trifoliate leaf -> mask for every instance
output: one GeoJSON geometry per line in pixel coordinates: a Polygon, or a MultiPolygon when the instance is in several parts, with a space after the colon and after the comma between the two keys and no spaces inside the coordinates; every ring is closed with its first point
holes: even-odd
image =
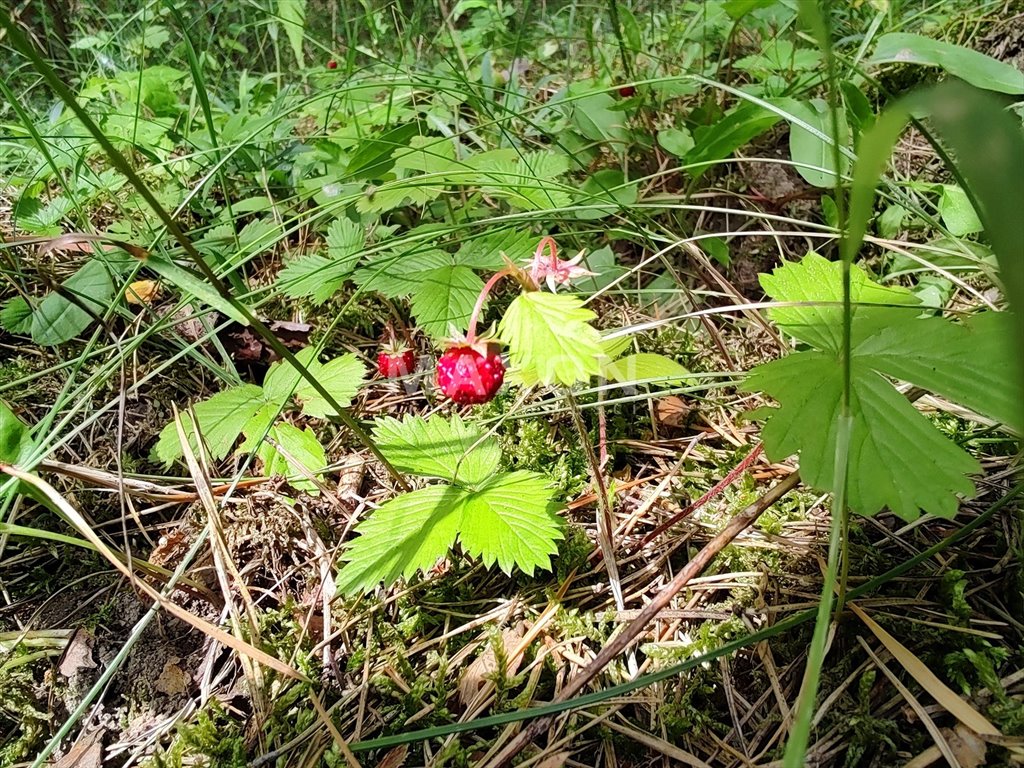
{"type": "Polygon", "coordinates": [[[556,541],[563,538],[559,519],[555,513],[557,506],[551,500],[548,480],[541,474],[523,471],[495,475],[490,481],[466,498],[459,539],[464,550],[469,554],[480,558],[488,568],[496,562],[500,569],[510,575],[515,566],[531,576],[536,568],[549,570],[551,556],[557,553],[556,541]]]}
{"type": "Polygon", "coordinates": [[[340,289],[359,261],[365,242],[363,227],[346,219],[338,219],[329,224],[327,239],[327,255],[318,254],[308,255],[289,262],[278,276],[277,285],[285,295],[294,298],[309,296],[316,305],[322,304],[340,289]]]}
{"type": "Polygon", "coordinates": [[[305,491],[314,496],[320,494],[317,485],[309,476],[321,476],[327,463],[324,449],[313,432],[308,426],[302,431],[288,422],[279,422],[270,427],[269,431],[257,450],[257,455],[263,463],[263,473],[269,477],[281,476],[289,478],[289,484],[295,489],[305,491]]]}
{"type": "MultiPolygon", "coordinates": [[[[760,274],[761,286],[771,298],[780,302],[809,302],[808,306],[780,307],[769,310],[769,317],[791,336],[818,349],[839,352],[842,341],[842,294],[841,263],[830,261],[811,251],[799,262],[788,262],[775,269],[772,274],[760,274]]],[[[856,304],[915,305],[920,301],[907,289],[881,286],[873,282],[857,265],[851,265],[851,300],[856,304]]],[[[913,318],[917,311],[895,308],[853,306],[854,331],[852,340],[854,344],[891,323],[913,318]]]]}
{"type": "Polygon", "coordinates": [[[356,202],[357,212],[364,214],[378,214],[405,206],[422,206],[440,196],[444,191],[444,187],[436,183],[420,180],[420,177],[414,176],[408,179],[389,182],[380,187],[371,186],[356,202]]]}
{"type": "Polygon", "coordinates": [[[408,148],[399,150],[395,155],[395,168],[417,171],[428,174],[436,174],[443,173],[451,169],[456,159],[455,146],[452,138],[432,136],[415,136],[410,140],[408,148]]]}
{"type": "MultiPolygon", "coordinates": [[[[193,410],[199,431],[213,460],[219,460],[228,455],[245,426],[266,403],[261,387],[250,384],[245,384],[224,390],[208,399],[195,404],[193,410]]],[[[153,451],[155,458],[168,466],[183,454],[175,423],[173,420],[162,430],[153,451]]],[[[183,414],[185,432],[194,449],[198,448],[194,437],[195,431],[189,418],[183,414]]]]}
{"type": "MultiPolygon", "coordinates": [[[[848,479],[848,504],[857,513],[871,516],[885,506],[905,520],[914,520],[921,510],[948,518],[955,516],[959,503],[956,494],[972,495],[975,487],[966,475],[980,471],[979,463],[944,436],[882,377],[870,369],[865,362],[855,359],[852,366],[851,408],[853,419],[849,450],[848,479]]],[[[765,425],[762,435],[769,457],[777,461],[798,452],[802,480],[821,491],[834,489],[837,434],[843,383],[842,369],[834,355],[823,352],[803,352],[754,368],[743,388],[767,392],[781,404],[765,425]]]]}
{"type": "Polygon", "coordinates": [[[459,330],[466,330],[476,301],[485,285],[476,273],[468,267],[448,265],[420,273],[421,279],[411,299],[411,309],[419,327],[435,339],[448,338],[452,325],[459,330]]]}
{"type": "Polygon", "coordinates": [[[510,347],[510,358],[520,381],[528,385],[539,383],[571,385],[599,374],[604,356],[600,335],[589,323],[596,315],[585,307],[577,296],[534,291],[521,294],[509,306],[499,326],[499,337],[510,347]]]}
{"type": "Polygon", "coordinates": [[[475,424],[465,422],[455,414],[449,421],[437,415],[427,419],[420,417],[408,417],[402,421],[389,417],[378,420],[374,432],[374,440],[387,459],[400,471],[430,477],[436,477],[471,487],[479,485],[496,473],[499,467],[501,455],[497,440],[493,437],[485,437],[486,433],[475,424]]]}
{"type": "Polygon", "coordinates": [[[651,353],[639,353],[604,363],[601,373],[602,377],[621,383],[642,382],[651,383],[678,383],[691,374],[687,369],[672,359],[662,355],[651,353]]]}
{"type": "Polygon", "coordinates": [[[369,591],[381,582],[389,585],[401,577],[409,578],[418,571],[426,571],[445,555],[456,540],[463,515],[466,492],[450,486],[435,485],[398,496],[384,503],[356,527],[358,535],[342,555],[346,562],[337,575],[336,586],[341,595],[369,591]]]}

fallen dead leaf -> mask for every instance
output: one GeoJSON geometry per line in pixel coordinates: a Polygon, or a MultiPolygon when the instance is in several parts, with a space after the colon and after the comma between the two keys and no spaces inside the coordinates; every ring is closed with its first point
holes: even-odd
{"type": "Polygon", "coordinates": [[[946,738],[952,752],[959,762],[962,768],[978,768],[986,763],[986,743],[973,731],[962,723],[958,722],[953,729],[943,729],[946,733],[946,738]]]}
{"type": "Polygon", "coordinates": [[[154,688],[159,692],[170,696],[179,695],[187,693],[191,680],[189,674],[179,665],[180,657],[172,656],[166,661],[160,674],[154,684],[154,688]]]}
{"type": "Polygon", "coordinates": [[[98,664],[94,661],[92,653],[95,640],[91,633],[81,628],[72,636],[62,656],[58,666],[58,670],[62,676],[70,680],[76,678],[82,670],[96,668],[98,664]]]}
{"type": "Polygon", "coordinates": [[[536,765],[536,768],[562,768],[573,753],[570,751],[560,751],[545,758],[536,765]]]}
{"type": "Polygon", "coordinates": [[[102,731],[97,730],[80,736],[65,755],[52,763],[50,768],[103,768],[103,756],[102,731]]]}
{"type": "MultiPolygon", "coordinates": [[[[459,683],[459,696],[461,703],[465,706],[469,705],[488,681],[488,677],[493,675],[498,670],[498,663],[493,643],[488,641],[487,647],[466,669],[459,683]]],[[[517,626],[503,629],[500,640],[505,653],[505,657],[509,658],[523,637],[522,627],[517,626]]],[[[514,675],[519,663],[518,657],[509,673],[514,675]]]]}
{"type": "Polygon", "coordinates": [[[692,409],[682,398],[675,396],[666,396],[655,401],[655,415],[658,422],[663,425],[673,427],[681,427],[685,425],[692,409]]]}
{"type": "Polygon", "coordinates": [[[401,745],[389,751],[380,762],[377,768],[398,768],[404,764],[408,751],[408,745],[401,745]]]}

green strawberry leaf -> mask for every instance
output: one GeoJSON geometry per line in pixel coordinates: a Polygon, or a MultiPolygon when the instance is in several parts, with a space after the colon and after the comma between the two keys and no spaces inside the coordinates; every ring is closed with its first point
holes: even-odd
{"type": "MultiPolygon", "coordinates": [[[[243,384],[223,391],[192,406],[200,434],[213,460],[221,460],[229,454],[237,439],[249,422],[266,403],[262,388],[251,384],[243,384]]],[[[183,454],[175,422],[171,421],[161,432],[153,451],[154,458],[167,466],[183,454]]],[[[195,432],[190,419],[184,418],[185,433],[195,451],[196,447],[195,432]]]]}
{"type": "Polygon", "coordinates": [[[426,571],[445,555],[456,540],[463,515],[466,493],[450,486],[435,485],[400,495],[384,503],[356,527],[357,535],[342,556],[346,563],[338,573],[336,587],[341,594],[368,592],[381,582],[389,585],[401,577],[409,578],[419,571],[426,571]]]}
{"type": "Polygon", "coordinates": [[[475,424],[462,421],[457,414],[449,420],[437,416],[427,419],[417,416],[400,421],[391,417],[379,418],[374,430],[374,440],[387,459],[400,471],[423,476],[439,478],[474,488],[484,482],[498,471],[501,455],[497,439],[489,436],[475,424]]]}
{"type": "Polygon", "coordinates": [[[419,327],[435,339],[445,339],[450,335],[452,326],[459,330],[466,330],[476,301],[484,286],[483,282],[470,267],[447,265],[421,273],[422,278],[411,300],[411,309],[419,327]]]}
{"type": "Polygon", "coordinates": [[[595,313],[584,307],[580,299],[572,295],[533,291],[521,294],[511,303],[499,325],[499,337],[510,347],[510,359],[516,370],[516,378],[525,385],[559,383],[568,386],[600,374],[604,355],[600,334],[588,323],[595,318],[595,313]]]}
{"type": "Polygon", "coordinates": [[[924,318],[886,328],[859,344],[854,351],[857,359],[883,373],[931,391],[1005,424],[1019,432],[1024,432],[1024,399],[1017,383],[1023,379],[1019,370],[1022,361],[1013,349],[1014,318],[1012,314],[1004,312],[981,312],[958,324],[939,317],[924,318]]]}
{"type": "Polygon", "coordinates": [[[6,404],[0,401],[0,461],[17,464],[29,458],[32,448],[32,441],[29,432],[24,423],[19,420],[6,404]]]}
{"type": "MultiPolygon", "coordinates": [[[[851,406],[853,417],[849,451],[848,502],[853,511],[871,516],[885,506],[905,520],[914,520],[921,510],[952,519],[959,505],[956,494],[972,495],[975,487],[966,475],[981,471],[978,462],[942,434],[883,378],[860,359],[853,360],[851,406]]],[[[775,460],[799,453],[801,478],[820,491],[835,487],[835,460],[839,414],[843,388],[842,371],[835,356],[824,352],[803,352],[754,368],[744,385],[744,389],[764,391],[780,403],[764,426],[762,437],[769,456],[775,460]]]]}
{"type": "Polygon", "coordinates": [[[548,482],[544,475],[523,471],[495,475],[484,485],[465,499],[463,520],[460,529],[459,539],[464,550],[469,554],[480,558],[488,568],[496,562],[505,574],[511,574],[513,567],[517,567],[531,576],[536,568],[550,570],[550,557],[557,553],[556,541],[563,538],[558,517],[555,513],[557,506],[552,502],[548,482]]]}
{"type": "Polygon", "coordinates": [[[96,315],[102,317],[110,300],[114,294],[114,286],[106,267],[99,259],[90,259],[77,272],[63,283],[62,288],[77,298],[77,303],[56,292],[51,292],[36,305],[32,313],[31,334],[34,343],[46,346],[56,346],[76,337],[92,324],[96,315]]]}
{"type": "Polygon", "coordinates": [[[302,490],[314,496],[320,494],[317,485],[308,475],[321,476],[327,464],[325,450],[309,426],[302,430],[287,422],[281,422],[272,425],[256,452],[263,464],[263,473],[269,477],[280,476],[289,478],[289,485],[298,490],[302,490]]]}
{"type": "Polygon", "coordinates": [[[504,228],[465,242],[454,256],[457,264],[478,269],[496,271],[505,267],[504,257],[520,265],[531,256],[537,238],[530,231],[511,228],[504,228]]]}
{"type": "Polygon", "coordinates": [[[364,290],[373,290],[389,298],[397,298],[415,294],[433,270],[452,265],[452,256],[438,249],[417,250],[418,245],[401,250],[378,254],[364,266],[355,271],[352,279],[364,290]]]}
{"type": "Polygon", "coordinates": [[[641,381],[652,382],[677,383],[690,376],[690,372],[677,362],[663,355],[651,353],[638,353],[607,362],[602,367],[601,376],[607,379],[621,383],[628,383],[641,381]]]}
{"type": "MultiPolygon", "coordinates": [[[[804,302],[814,305],[781,307],[769,310],[769,317],[788,334],[814,348],[838,353],[841,347],[842,331],[842,287],[840,263],[830,261],[810,251],[801,261],[784,263],[770,274],[759,275],[762,287],[771,298],[780,302],[804,302]]],[[[887,307],[865,307],[864,304],[916,306],[920,300],[904,288],[881,286],[871,281],[867,274],[855,265],[851,265],[851,301],[857,306],[853,306],[854,344],[892,323],[914,318],[918,311],[887,307]]]]}
{"type": "MultiPolygon", "coordinates": [[[[325,363],[314,361],[307,365],[312,375],[337,402],[343,408],[348,406],[357,393],[364,380],[366,369],[354,353],[348,353],[325,363]]],[[[309,417],[325,419],[338,415],[336,411],[320,393],[305,379],[301,379],[295,388],[294,396],[299,401],[302,413],[309,417]]]]}
{"type": "Polygon", "coordinates": [[[327,255],[313,254],[290,261],[278,275],[277,285],[283,294],[291,298],[310,297],[315,305],[323,304],[340,289],[359,261],[365,244],[365,235],[362,226],[346,219],[337,219],[330,224],[326,238],[327,255]]]}

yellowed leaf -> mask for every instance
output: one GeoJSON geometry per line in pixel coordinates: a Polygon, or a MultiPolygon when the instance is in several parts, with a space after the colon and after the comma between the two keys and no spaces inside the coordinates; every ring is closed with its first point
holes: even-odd
{"type": "Polygon", "coordinates": [[[139,280],[131,283],[125,290],[125,298],[128,304],[137,305],[148,305],[152,304],[159,294],[159,285],[158,281],[152,280],[139,280]]]}

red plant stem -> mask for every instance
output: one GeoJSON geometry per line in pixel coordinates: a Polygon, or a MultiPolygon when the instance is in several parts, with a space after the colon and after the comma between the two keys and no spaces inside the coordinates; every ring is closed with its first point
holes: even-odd
{"type": "Polygon", "coordinates": [[[738,476],[750,466],[763,451],[763,443],[759,443],[750,453],[717,484],[695,502],[685,508],[657,527],[643,538],[633,551],[640,550],[655,538],[687,516],[698,510],[729,486],[738,476]]]}
{"type": "Polygon", "coordinates": [[[470,318],[468,326],[467,339],[467,343],[471,345],[476,342],[476,329],[478,318],[489,293],[497,282],[504,277],[511,275],[513,272],[512,268],[505,268],[494,274],[487,282],[479,295],[470,318]]]}

